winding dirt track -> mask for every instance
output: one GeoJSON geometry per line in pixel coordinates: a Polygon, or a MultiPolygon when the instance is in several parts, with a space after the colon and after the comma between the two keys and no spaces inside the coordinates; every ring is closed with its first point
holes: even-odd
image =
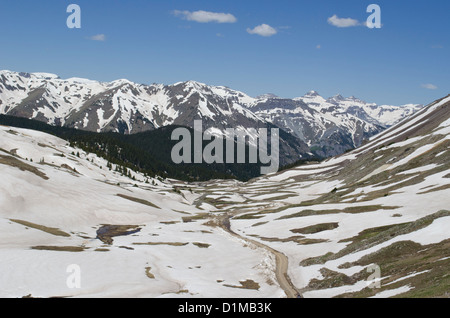
{"type": "Polygon", "coordinates": [[[221,227],[229,233],[234,236],[238,238],[246,241],[261,248],[265,249],[274,255],[276,259],[276,267],[275,274],[278,282],[280,286],[284,291],[288,299],[289,298],[302,298],[301,294],[292,282],[288,274],[288,266],[289,262],[287,257],[282,253],[273,249],[268,246],[256,241],[240,235],[231,230],[230,221],[230,216],[227,215],[219,222],[221,227]]]}

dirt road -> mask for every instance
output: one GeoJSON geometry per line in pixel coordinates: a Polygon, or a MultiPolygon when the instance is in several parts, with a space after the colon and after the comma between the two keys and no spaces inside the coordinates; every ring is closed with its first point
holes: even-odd
{"type": "Polygon", "coordinates": [[[260,248],[265,249],[274,255],[276,260],[276,267],[275,274],[278,282],[280,286],[284,291],[288,298],[302,298],[300,293],[292,282],[288,274],[288,268],[289,262],[287,257],[282,252],[277,251],[270,247],[259,242],[240,235],[231,230],[230,221],[230,215],[225,215],[219,223],[223,229],[232,235],[248,242],[260,248]]]}

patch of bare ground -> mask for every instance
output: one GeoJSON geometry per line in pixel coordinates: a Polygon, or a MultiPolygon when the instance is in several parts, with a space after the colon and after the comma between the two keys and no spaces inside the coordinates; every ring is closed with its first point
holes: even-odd
{"type": "Polygon", "coordinates": [[[188,223],[200,220],[204,220],[208,218],[209,217],[209,213],[199,213],[199,214],[183,217],[182,218],[182,219],[184,223],[188,223]]]}
{"type": "Polygon", "coordinates": [[[189,244],[190,243],[176,242],[148,242],[144,243],[136,242],[137,243],[133,243],[133,245],[141,245],[156,246],[160,245],[177,246],[184,246],[189,244]]]}
{"type": "Polygon", "coordinates": [[[320,290],[339,287],[348,285],[352,285],[361,280],[366,280],[369,276],[371,274],[364,270],[351,276],[348,276],[342,273],[337,272],[331,270],[327,268],[321,268],[319,271],[323,278],[321,279],[317,279],[315,278],[311,280],[306,288],[302,289],[303,292],[313,290],[320,290]]]}
{"type": "Polygon", "coordinates": [[[16,136],[20,134],[16,131],[9,129],[11,130],[5,131],[8,133],[13,135],[17,135],[16,136]]]}
{"type": "Polygon", "coordinates": [[[200,248],[209,248],[211,245],[212,244],[197,242],[193,242],[192,244],[200,248]]]}
{"type": "Polygon", "coordinates": [[[223,284],[223,286],[233,288],[246,289],[255,290],[259,290],[260,286],[257,282],[253,281],[254,280],[246,279],[248,280],[238,282],[242,285],[239,286],[226,284],[223,284]]]}
{"type": "Polygon", "coordinates": [[[61,168],[66,170],[71,173],[71,174],[75,176],[79,176],[79,172],[75,169],[77,168],[73,168],[66,164],[62,164],[61,167],[61,168]]]}
{"type": "Polygon", "coordinates": [[[450,184],[445,184],[447,185],[444,185],[430,189],[426,191],[422,192],[418,192],[418,194],[425,194],[433,192],[445,190],[450,189],[450,184]]]}
{"type": "Polygon", "coordinates": [[[146,200],[141,199],[125,195],[121,194],[117,194],[117,196],[127,200],[141,204],[152,207],[158,209],[160,209],[161,208],[152,203],[146,200]]]}
{"type": "Polygon", "coordinates": [[[293,233],[300,234],[313,234],[325,231],[333,230],[339,227],[339,223],[321,223],[323,224],[318,224],[302,228],[289,230],[293,233]]]}
{"type": "Polygon", "coordinates": [[[367,206],[353,206],[342,209],[315,210],[309,209],[303,210],[299,212],[284,216],[282,216],[276,220],[281,220],[300,217],[315,215],[336,214],[341,213],[356,214],[360,213],[373,212],[381,210],[393,210],[399,208],[398,206],[394,206],[372,205],[367,206]]]}
{"type": "Polygon", "coordinates": [[[151,269],[153,268],[150,267],[146,267],[145,269],[145,273],[148,278],[151,279],[155,279],[155,278],[154,274],[151,273],[151,269]]]}
{"type": "Polygon", "coordinates": [[[16,219],[11,219],[9,220],[15,223],[20,224],[29,228],[33,228],[34,229],[39,230],[52,235],[66,237],[71,237],[69,236],[71,235],[56,228],[54,228],[48,227],[30,222],[16,219]]]}
{"type": "Polygon", "coordinates": [[[45,174],[35,167],[28,164],[14,157],[8,156],[0,155],[0,164],[9,165],[9,166],[17,168],[23,171],[31,172],[32,173],[41,178],[45,180],[49,179],[45,174]]]}
{"type": "Polygon", "coordinates": [[[82,252],[87,249],[86,248],[81,246],[33,246],[32,249],[37,250],[53,251],[62,252],[82,252]]]}
{"type": "Polygon", "coordinates": [[[269,222],[267,221],[263,222],[259,222],[252,225],[252,227],[255,227],[267,224],[269,222]]]}
{"type": "Polygon", "coordinates": [[[254,213],[246,214],[234,217],[233,220],[246,220],[259,219],[265,216],[266,215],[261,214],[261,212],[257,212],[259,213],[254,213]]]}
{"type": "Polygon", "coordinates": [[[255,235],[249,235],[260,239],[261,241],[272,242],[280,242],[285,243],[290,242],[295,243],[299,245],[309,245],[327,242],[329,241],[325,239],[312,239],[306,238],[303,236],[293,236],[286,238],[263,237],[255,235]]]}
{"type": "Polygon", "coordinates": [[[111,251],[109,249],[105,248],[98,248],[93,251],[100,252],[106,252],[111,251]]]}
{"type": "Polygon", "coordinates": [[[160,224],[169,225],[179,224],[181,222],[179,221],[161,221],[160,224]]]}

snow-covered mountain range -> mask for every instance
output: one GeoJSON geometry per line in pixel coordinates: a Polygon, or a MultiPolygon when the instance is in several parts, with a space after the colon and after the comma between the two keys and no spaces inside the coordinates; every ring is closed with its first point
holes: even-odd
{"type": "Polygon", "coordinates": [[[340,154],[352,148],[359,147],[365,140],[391,126],[420,109],[423,106],[410,104],[401,106],[379,105],[372,103],[367,103],[354,97],[345,98],[339,95],[326,99],[321,96],[315,91],[311,91],[302,97],[291,99],[284,99],[269,95],[252,104],[250,108],[255,114],[280,127],[306,142],[316,154],[326,157],[340,154]]]}
{"type": "Polygon", "coordinates": [[[232,128],[248,132],[250,128],[267,128],[276,126],[297,138],[282,137],[282,153],[287,155],[281,163],[288,163],[305,157],[310,152],[325,157],[340,154],[347,150],[361,145],[363,141],[378,133],[419,109],[421,105],[387,106],[366,103],[353,97],[345,98],[339,95],[326,99],[313,91],[302,97],[291,99],[284,99],[268,94],[254,98],[242,92],[221,86],[211,86],[193,81],[182,82],[171,85],[154,84],[150,85],[137,84],[124,79],[106,83],[78,78],[61,79],[57,75],[45,73],[22,73],[7,71],[0,71],[0,113],[39,120],[51,124],[98,132],[113,131],[124,133],[136,133],[170,125],[178,125],[192,127],[194,120],[202,119],[204,128],[215,128],[216,134],[226,136],[225,129],[232,128]]]}

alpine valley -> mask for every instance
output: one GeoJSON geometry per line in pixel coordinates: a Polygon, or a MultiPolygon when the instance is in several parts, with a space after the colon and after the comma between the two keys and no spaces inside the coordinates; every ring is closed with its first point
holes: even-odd
{"type": "Polygon", "coordinates": [[[269,95],[253,98],[234,90],[191,82],[168,85],[142,85],[123,80],[105,83],[81,79],[60,79],[55,75],[39,73],[30,74],[1,71],[0,76],[0,110],[7,117],[0,127],[0,297],[158,297],[207,298],[436,297],[448,297],[450,288],[450,209],[450,95],[425,105],[381,106],[339,96],[325,99],[314,91],[293,100],[269,95]],[[245,181],[218,178],[193,182],[151,173],[151,157],[139,157],[139,141],[126,139],[145,133],[159,133],[167,126],[190,126],[195,119],[202,119],[205,127],[215,127],[222,137],[227,126],[241,129],[278,127],[283,130],[286,150],[292,151],[286,163],[305,158],[303,164],[245,181]],[[319,162],[307,161],[314,156],[331,157],[319,162]],[[101,132],[115,135],[99,135],[102,139],[89,143],[101,132]],[[136,154],[133,158],[122,157],[126,153],[136,154]]]}

